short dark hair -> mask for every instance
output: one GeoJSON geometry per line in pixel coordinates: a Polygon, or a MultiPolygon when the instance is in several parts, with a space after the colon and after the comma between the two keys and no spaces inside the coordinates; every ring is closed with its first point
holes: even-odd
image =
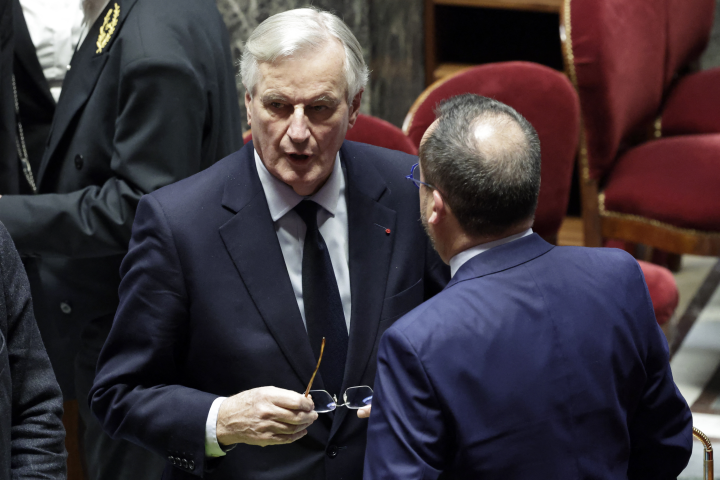
{"type": "Polygon", "coordinates": [[[420,149],[420,162],[425,182],[434,186],[443,196],[460,225],[467,234],[475,236],[497,235],[534,216],[539,192],[541,160],[539,139],[535,130],[527,120],[512,108],[496,100],[472,94],[464,94],[449,99],[441,103],[436,112],[439,121],[435,129],[425,139],[420,149]],[[522,134],[520,140],[510,138],[501,144],[484,145],[475,135],[478,125],[487,124],[506,128],[513,123],[518,126],[522,134]]]}

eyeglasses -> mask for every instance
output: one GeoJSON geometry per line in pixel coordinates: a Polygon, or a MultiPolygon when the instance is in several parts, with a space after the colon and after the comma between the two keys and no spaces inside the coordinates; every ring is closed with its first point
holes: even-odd
{"type": "Polygon", "coordinates": [[[320,365],[322,358],[326,341],[324,336],[322,340],[320,353],[317,365],[304,394],[306,398],[311,393],[314,406],[314,411],[320,413],[326,413],[335,410],[336,408],[344,406],[350,409],[358,409],[371,404],[373,394],[373,390],[368,386],[348,387],[343,395],[344,404],[337,405],[337,398],[330,395],[327,391],[321,390],[310,390],[315,377],[320,365]]]}
{"type": "Polygon", "coordinates": [[[314,390],[310,391],[314,405],[314,411],[320,413],[326,413],[334,410],[339,407],[346,407],[350,409],[358,409],[372,404],[373,390],[368,386],[348,387],[343,395],[344,404],[337,405],[337,398],[333,395],[332,397],[327,391],[321,390],[314,390]]]}
{"type": "Polygon", "coordinates": [[[413,182],[419,190],[421,184],[431,189],[435,190],[437,189],[433,186],[420,180],[420,174],[419,163],[415,163],[411,168],[411,174],[406,176],[405,178],[413,182]]]}

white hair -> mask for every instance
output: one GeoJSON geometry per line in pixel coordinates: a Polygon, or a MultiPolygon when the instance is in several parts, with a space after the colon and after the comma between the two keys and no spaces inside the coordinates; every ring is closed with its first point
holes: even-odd
{"type": "Polygon", "coordinates": [[[325,46],[330,39],[335,38],[341,43],[345,52],[344,66],[347,83],[348,104],[364,88],[368,80],[369,72],[364,60],[361,45],[343,21],[333,14],[311,7],[291,10],[271,16],[259,25],[251,34],[244,47],[241,59],[241,74],[242,82],[250,96],[254,95],[255,86],[260,79],[259,63],[272,63],[281,58],[289,57],[296,53],[325,46]]]}

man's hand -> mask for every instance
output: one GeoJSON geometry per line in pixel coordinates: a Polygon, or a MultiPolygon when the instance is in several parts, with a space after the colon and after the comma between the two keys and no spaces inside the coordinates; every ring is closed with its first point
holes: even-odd
{"type": "Polygon", "coordinates": [[[359,418],[369,418],[369,417],[371,413],[371,405],[368,405],[357,410],[357,414],[359,418]]]}
{"type": "Polygon", "coordinates": [[[314,406],[311,398],[295,392],[274,387],[262,387],[242,392],[225,400],[219,409],[217,424],[217,438],[219,443],[224,446],[240,443],[263,446],[292,443],[307,434],[306,428],[316,420],[319,415],[312,410],[314,406]]]}

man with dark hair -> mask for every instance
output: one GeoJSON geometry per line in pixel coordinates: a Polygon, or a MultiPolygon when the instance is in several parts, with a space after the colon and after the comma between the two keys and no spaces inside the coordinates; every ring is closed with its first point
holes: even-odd
{"type": "Polygon", "coordinates": [[[691,451],[692,423],[689,408],[672,381],[666,341],[656,322],[642,273],[635,259],[619,250],[551,246],[530,230],[539,190],[540,153],[537,135],[530,124],[507,105],[475,95],[462,95],[443,103],[421,146],[419,167],[411,178],[419,188],[422,221],[440,256],[451,268],[452,278],[445,290],[406,315],[387,330],[380,343],[364,475],[365,479],[397,479],[472,478],[495,479],[533,478],[542,479],[590,478],[675,479],[686,465],[691,451]]]}

